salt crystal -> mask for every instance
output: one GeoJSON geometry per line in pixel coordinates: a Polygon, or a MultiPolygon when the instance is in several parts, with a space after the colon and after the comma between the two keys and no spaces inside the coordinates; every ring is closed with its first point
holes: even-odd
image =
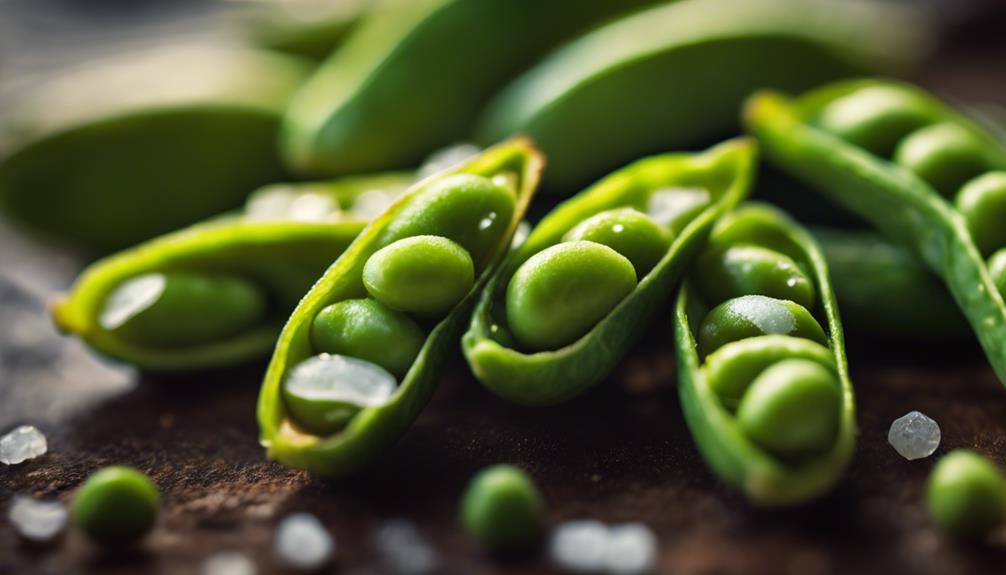
{"type": "Polygon", "coordinates": [[[460,143],[438,150],[432,153],[418,170],[417,175],[417,179],[423,179],[432,175],[454,167],[470,159],[480,153],[481,149],[473,144],[469,143],[460,143]]]}
{"type": "Polygon", "coordinates": [[[657,554],[657,540],[653,532],[645,525],[638,523],[630,523],[610,527],[606,551],[606,572],[615,575],[639,575],[653,572],[656,566],[657,554]]]}
{"type": "Polygon", "coordinates": [[[25,496],[16,496],[13,500],[9,509],[8,518],[20,535],[27,539],[38,542],[43,542],[51,540],[63,531],[67,521],[67,512],[63,504],[57,501],[43,501],[25,496]]]}
{"type": "Polygon", "coordinates": [[[334,354],[321,353],[306,360],[293,367],[285,383],[288,392],[308,400],[331,401],[340,402],[362,407],[379,406],[387,402],[396,389],[396,378],[378,365],[360,359],[334,354]]]}
{"type": "Polygon", "coordinates": [[[436,551],[424,540],[415,526],[411,522],[403,520],[396,520],[388,523],[379,530],[375,537],[375,546],[387,572],[396,575],[424,575],[435,572],[438,566],[438,559],[436,551]]]}
{"type": "Polygon", "coordinates": [[[202,571],[203,575],[256,575],[257,569],[254,562],[248,557],[242,553],[235,551],[223,551],[214,554],[205,560],[202,566],[202,571]]]}
{"type": "Polygon", "coordinates": [[[913,411],[893,421],[888,434],[888,440],[898,453],[909,460],[914,460],[924,458],[933,454],[939,446],[941,439],[941,432],[937,423],[932,419],[918,411],[913,411]]]}
{"type": "Polygon", "coordinates": [[[295,513],[283,519],[277,527],[274,542],[274,552],[278,562],[285,567],[303,571],[311,571],[319,568],[331,560],[335,551],[335,542],[333,538],[316,517],[308,513],[295,513]]]}
{"type": "Polygon", "coordinates": [[[36,427],[29,425],[22,425],[0,438],[0,462],[9,465],[19,464],[25,461],[44,455],[47,451],[47,442],[45,437],[36,427]]]}
{"type": "Polygon", "coordinates": [[[608,528],[600,522],[592,520],[578,520],[564,523],[556,527],[552,535],[549,546],[549,555],[552,562],[559,568],[569,572],[578,573],[594,573],[601,572],[607,564],[607,545],[609,537],[608,528]]]}

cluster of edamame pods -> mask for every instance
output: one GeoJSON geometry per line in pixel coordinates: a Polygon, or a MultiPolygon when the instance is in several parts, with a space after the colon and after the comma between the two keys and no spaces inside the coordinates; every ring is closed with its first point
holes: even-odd
{"type": "MultiPolygon", "coordinates": [[[[446,359],[460,347],[475,377],[493,393],[512,402],[537,406],[569,401],[605,379],[654,320],[673,324],[682,410],[697,446],[713,471],[757,505],[784,506],[809,501],[833,488],[852,458],[857,433],[841,314],[878,335],[956,337],[973,330],[1001,379],[1006,379],[1006,149],[982,129],[916,87],[864,79],[824,85],[792,101],[774,92],[754,95],[744,107],[743,121],[755,138],[737,137],[698,152],[653,153],[717,140],[737,127],[743,100],[758,86],[797,91],[863,71],[896,69],[903,55],[919,52],[921,23],[891,26],[899,11],[870,5],[759,0],[739,5],[718,0],[686,0],[647,8],[652,2],[474,2],[458,0],[387,0],[365,16],[301,87],[292,88],[311,66],[283,57],[288,74],[262,74],[284,84],[270,89],[265,140],[280,140],[280,157],[252,158],[253,137],[224,130],[245,145],[204,141],[263,171],[233,181],[228,167],[203,172],[193,166],[200,153],[175,155],[171,135],[187,142],[185,122],[223,121],[219,98],[202,111],[188,99],[41,129],[0,165],[0,194],[13,212],[105,251],[229,209],[233,211],[153,239],[94,263],[51,311],[58,325],[102,353],[154,372],[223,368],[272,353],[256,407],[262,443],[274,459],[321,476],[344,476],[367,466],[405,431],[432,397],[446,359]],[[135,174],[117,172],[104,200],[90,191],[110,177],[100,166],[160,119],[170,125],[157,137],[166,158],[164,185],[191,191],[146,221],[135,215],[76,225],[79,202],[119,202],[137,190],[135,174]],[[770,161],[874,225],[891,243],[872,232],[807,231],[780,209],[746,201],[754,184],[760,145],[770,161]],[[493,146],[429,174],[407,173],[431,150],[469,136],[493,146]],[[93,148],[84,175],[68,184],[39,166],[75,155],[77,148],[93,148]],[[523,235],[517,233],[538,188],[569,196],[523,235]],[[279,180],[288,172],[341,179],[266,186],[237,208],[232,191],[279,180]],[[551,47],[629,8],[642,8],[579,37],[532,66],[551,47]],[[749,62],[776,59],[790,63],[757,75],[749,62]],[[55,212],[45,212],[31,195],[40,188],[55,212]]],[[[305,56],[333,49],[326,34],[289,42],[279,31],[262,41],[305,56]]],[[[353,17],[343,14],[329,25],[341,32],[353,17]]],[[[241,120],[251,112],[238,97],[241,120]]]]}

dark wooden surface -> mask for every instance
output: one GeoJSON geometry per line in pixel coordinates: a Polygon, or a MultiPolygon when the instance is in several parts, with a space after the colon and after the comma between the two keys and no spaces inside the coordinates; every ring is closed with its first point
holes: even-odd
{"type": "MultiPolygon", "coordinates": [[[[659,324],[603,385],[572,403],[551,409],[526,409],[507,405],[480,388],[457,359],[429,407],[395,448],[366,474],[346,482],[322,482],[267,461],[257,442],[253,410],[263,365],[188,377],[149,379],[95,361],[81,346],[57,336],[45,317],[44,301],[72,278],[77,262],[23,240],[5,226],[0,227],[0,433],[20,423],[36,423],[49,437],[49,453],[40,459],[0,470],[0,573],[191,573],[214,551],[239,550],[253,557],[261,573],[277,572],[270,550],[274,524],[287,513],[304,510],[317,514],[336,537],[339,573],[381,573],[372,538],[380,524],[399,517],[412,520],[439,553],[445,573],[548,573],[541,552],[518,558],[489,557],[457,527],[458,498],[468,477],[485,465],[506,461],[527,468],[546,495],[551,523],[577,518],[644,522],[656,531],[660,545],[659,572],[824,575],[842,573],[1001,573],[1006,571],[1006,533],[980,545],[955,542],[933,528],[920,502],[925,478],[937,456],[955,447],[973,447],[1006,466],[1006,392],[970,342],[952,346],[895,345],[852,335],[850,357],[856,389],[860,431],[858,451],[846,480],[832,495],[804,509],[782,512],[758,511],[719,484],[703,464],[682,421],[674,385],[673,356],[665,326],[659,324]],[[111,463],[131,464],[150,474],[164,492],[164,514],[155,532],[141,548],[128,554],[103,554],[72,533],[53,546],[38,548],[20,543],[6,519],[6,507],[16,493],[68,501],[74,488],[92,471],[111,463]],[[939,452],[928,460],[906,462],[885,442],[889,422],[915,408],[939,421],[944,438],[939,452]]],[[[962,29],[920,79],[948,96],[1006,103],[1005,53],[1001,18],[962,29]]]]}

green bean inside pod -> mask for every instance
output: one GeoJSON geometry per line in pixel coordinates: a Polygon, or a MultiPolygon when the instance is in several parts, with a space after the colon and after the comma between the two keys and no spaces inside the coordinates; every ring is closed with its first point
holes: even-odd
{"type": "Polygon", "coordinates": [[[262,438],[271,456],[288,465],[321,475],[342,476],[363,466],[402,433],[433,393],[437,371],[456,339],[478,287],[484,283],[497,258],[504,253],[534,190],[542,161],[527,141],[514,140],[487,150],[456,167],[419,181],[370,225],[303,298],[281,334],[260,395],[259,416],[262,438]]]}
{"type": "Polygon", "coordinates": [[[838,480],[852,453],[854,438],[852,395],[846,367],[841,331],[824,259],[812,238],[784,214],[767,206],[753,204],[742,207],[719,221],[703,253],[693,263],[675,310],[682,403],[690,430],[705,458],[721,478],[740,489],[756,504],[773,506],[795,504],[820,495],[838,480]]]}

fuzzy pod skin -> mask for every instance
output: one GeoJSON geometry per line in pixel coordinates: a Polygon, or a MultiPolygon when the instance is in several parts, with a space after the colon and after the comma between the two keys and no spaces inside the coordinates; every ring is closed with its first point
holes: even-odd
{"type": "Polygon", "coordinates": [[[744,111],[745,124],[763,143],[770,161],[808,184],[812,190],[825,196],[860,216],[897,244],[905,247],[943,281],[971,326],[1000,380],[1006,383],[1006,306],[963,214],[951,203],[961,190],[954,190],[945,196],[932,185],[943,183],[927,172],[915,173],[908,167],[849,143],[821,128],[817,121],[830,107],[861,90],[882,87],[907,93],[923,106],[932,123],[906,136],[899,145],[934,127],[954,126],[954,132],[966,131],[970,149],[976,149],[988,171],[1006,170],[1006,148],[992,135],[963,115],[916,87],[891,81],[865,79],[837,83],[821,87],[793,100],[772,92],[762,92],[751,97],[744,111]]]}
{"type": "MultiPolygon", "coordinates": [[[[699,352],[698,339],[699,326],[710,309],[694,285],[686,284],[680,291],[674,309],[674,320],[678,370],[678,388],[684,415],[697,447],[711,469],[723,482],[740,491],[754,505],[765,507],[787,507],[801,504],[825,494],[840,480],[854,453],[856,430],[854,398],[847,365],[843,332],[825,258],[812,236],[779,210],[763,205],[743,206],[719,222],[710,241],[711,246],[721,244],[738,229],[746,232],[735,236],[746,242],[753,236],[769,238],[803,267],[815,284],[817,302],[811,311],[824,328],[827,338],[823,345],[810,339],[781,335],[765,335],[746,338],[727,344],[703,359],[699,352]],[[829,446],[804,452],[794,459],[782,457],[766,448],[748,434],[754,415],[745,414],[750,420],[743,426],[738,419],[759,376],[789,360],[812,364],[834,376],[838,397],[834,440],[829,446]],[[764,228],[757,234],[750,233],[757,227],[764,228]]],[[[776,412],[768,410],[757,416],[771,415],[770,419],[790,409],[784,406],[776,412]]],[[[818,407],[830,405],[830,399],[826,396],[818,407]]]]}
{"type": "MultiPolygon", "coordinates": [[[[252,211],[243,211],[191,226],[97,261],[83,271],[66,295],[56,300],[49,309],[60,331],[77,336],[99,353],[149,371],[174,372],[231,366],[269,354],[284,318],[325,269],[352,241],[366,225],[366,221],[353,217],[324,221],[294,221],[283,217],[271,218],[252,217],[252,211]],[[137,340],[104,328],[100,320],[110,295],[125,282],[140,275],[179,271],[194,275],[206,271],[242,279],[256,286],[267,298],[266,315],[251,327],[211,341],[174,342],[170,345],[159,345],[137,340]]],[[[351,208],[355,199],[367,191],[378,189],[396,190],[408,184],[413,176],[404,173],[350,178],[334,181],[283,186],[282,193],[332,197],[340,205],[351,208]]],[[[264,194],[254,193],[249,205],[264,194]]]]}
{"type": "Polygon", "coordinates": [[[542,166],[542,158],[527,140],[515,139],[489,149],[461,165],[418,182],[401,196],[366,228],[302,299],[282,330],[260,391],[257,410],[261,442],[270,457],[286,465],[320,476],[341,477],[360,470],[396,441],[423,409],[435,390],[441,368],[455,347],[477,297],[498,261],[505,252],[534,192],[542,166]],[[341,430],[322,436],[305,431],[292,421],[283,401],[283,384],[288,371],[318,351],[312,348],[310,333],[314,319],[322,309],[339,301],[366,296],[362,277],[364,265],[370,256],[399,237],[389,237],[388,230],[396,228],[401,215],[411,217],[411,206],[428,203],[426,193],[438,191],[440,182],[460,174],[468,174],[492,179],[503,175],[513,186],[513,208],[508,222],[498,230],[495,249],[486,254],[487,261],[475,262],[477,269],[482,269],[469,293],[443,317],[425,322],[426,337],[420,352],[388,401],[382,405],[363,408],[341,430]]]}
{"type": "Polygon", "coordinates": [[[0,125],[0,206],[28,229],[94,255],[121,249],[240,206],[250,189],[288,177],[275,150],[281,115],[289,97],[309,73],[309,64],[295,57],[260,51],[187,46],[135,54],[77,69],[26,91],[0,125]]]}
{"type": "Polygon", "coordinates": [[[681,278],[688,264],[702,247],[716,221],[746,196],[754,174],[757,152],[748,140],[742,138],[728,141],[703,152],[667,154],[644,159],[611,174],[556,208],[539,223],[525,242],[510,254],[481,295],[462,345],[467,361],[480,382],[496,394],[512,402],[528,405],[550,405],[570,400],[603,380],[642,333],[657,309],[664,305],[672,288],[681,278]],[[696,188],[707,188],[709,199],[702,210],[687,209],[692,216],[685,227],[676,235],[664,256],[647,274],[639,278],[637,287],[582,337],[560,348],[535,352],[522,351],[507,326],[506,293],[516,270],[534,255],[560,243],[569,231],[588,218],[612,209],[630,207],[644,212],[659,190],[689,191],[696,188]]]}
{"type": "Polygon", "coordinates": [[[693,149],[738,132],[737,109],[752,91],[766,87],[801,91],[831,80],[868,73],[896,73],[924,56],[931,41],[930,27],[915,12],[869,2],[849,1],[834,3],[793,0],[685,0],[661,5],[615,20],[562,47],[511,84],[492,101],[480,119],[479,139],[487,143],[517,132],[533,137],[549,159],[543,189],[567,196],[607,172],[647,154],[670,149],[693,149]]]}
{"type": "Polygon", "coordinates": [[[381,0],[373,8],[336,53],[323,63],[292,101],[284,120],[281,148],[289,166],[300,173],[338,175],[414,167],[430,152],[468,137],[480,109],[493,93],[550,49],[599,22],[623,12],[651,4],[656,0],[554,0],[549,2],[510,0],[503,2],[472,0],[381,0]]]}

